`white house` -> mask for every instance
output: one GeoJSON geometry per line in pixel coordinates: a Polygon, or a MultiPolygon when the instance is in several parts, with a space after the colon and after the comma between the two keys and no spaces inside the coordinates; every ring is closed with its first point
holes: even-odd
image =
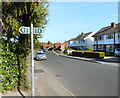
{"type": "Polygon", "coordinates": [[[94,39],[95,39],[94,42],[93,47],[94,45],[94,50],[96,50],[100,51],[101,50],[107,52],[114,52],[116,48],[120,48],[120,24],[115,24],[115,22],[114,22],[110,24],[112,25],[110,26],[105,27],[101,28],[98,32],[97,31],[95,35],[93,35],[94,39]],[[118,27],[119,25],[119,29],[118,27]]]}
{"type": "Polygon", "coordinates": [[[76,49],[78,49],[91,48],[93,51],[93,46],[92,46],[94,42],[94,37],[92,37],[95,33],[96,32],[83,33],[83,32],[75,38],[69,40],[68,43],[68,47],[76,49]]]}

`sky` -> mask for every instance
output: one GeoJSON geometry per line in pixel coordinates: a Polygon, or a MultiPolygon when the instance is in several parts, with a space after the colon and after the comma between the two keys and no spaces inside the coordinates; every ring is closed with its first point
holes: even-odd
{"type": "Polygon", "coordinates": [[[45,30],[42,35],[43,35],[43,38],[40,39],[40,42],[46,42],[50,41],[53,43],[60,42],[62,43],[72,38],[74,38],[83,32],[85,33],[92,32],[90,31],[96,32],[103,27],[111,25],[112,22],[118,23],[118,3],[116,2],[51,2],[48,11],[49,11],[49,15],[48,17],[49,21],[47,25],[46,26],[45,30]]]}

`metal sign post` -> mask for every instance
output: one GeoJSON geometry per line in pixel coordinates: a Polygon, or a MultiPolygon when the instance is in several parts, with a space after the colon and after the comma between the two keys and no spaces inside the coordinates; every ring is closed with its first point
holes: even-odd
{"type": "Polygon", "coordinates": [[[34,91],[35,91],[34,86],[34,54],[33,49],[34,51],[33,38],[33,34],[40,34],[42,31],[42,29],[38,28],[34,27],[36,28],[33,28],[33,24],[31,24],[31,30],[30,27],[21,27],[19,28],[19,32],[22,34],[30,34],[31,31],[31,57],[32,71],[32,98],[34,98],[34,94],[35,96],[34,91]]]}
{"type": "Polygon", "coordinates": [[[34,51],[33,46],[34,48],[33,41],[33,24],[31,24],[31,55],[32,59],[31,57],[32,70],[32,95],[34,98],[34,56],[33,49],[34,51]]]}

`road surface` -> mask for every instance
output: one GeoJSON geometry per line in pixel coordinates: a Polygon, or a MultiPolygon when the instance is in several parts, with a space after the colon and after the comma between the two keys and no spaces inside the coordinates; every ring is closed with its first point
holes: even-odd
{"type": "Polygon", "coordinates": [[[55,55],[55,54],[48,52],[46,52],[47,58],[47,60],[41,61],[37,61],[37,63],[45,69],[51,75],[61,84],[69,91],[76,96],[117,96],[118,94],[118,67],[116,66],[107,65],[95,63],[84,61],[67,58],[55,55]]]}

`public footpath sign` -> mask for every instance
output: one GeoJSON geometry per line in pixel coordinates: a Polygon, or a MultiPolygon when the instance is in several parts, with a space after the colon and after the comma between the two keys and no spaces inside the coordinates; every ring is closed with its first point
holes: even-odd
{"type": "MultiPolygon", "coordinates": [[[[20,27],[19,30],[20,33],[23,34],[30,34],[31,28],[29,27],[20,27]]],[[[42,29],[40,28],[38,28],[34,27],[33,30],[33,34],[38,34],[42,33],[42,29]]]]}
{"type": "Polygon", "coordinates": [[[30,34],[31,32],[31,56],[32,60],[31,58],[32,68],[32,97],[34,97],[34,89],[35,91],[34,86],[34,58],[33,54],[34,56],[33,49],[34,51],[33,46],[33,34],[38,34],[42,33],[42,29],[38,28],[34,27],[36,28],[33,28],[33,24],[31,24],[31,27],[21,27],[19,28],[19,32],[22,34],[30,34]]]}

